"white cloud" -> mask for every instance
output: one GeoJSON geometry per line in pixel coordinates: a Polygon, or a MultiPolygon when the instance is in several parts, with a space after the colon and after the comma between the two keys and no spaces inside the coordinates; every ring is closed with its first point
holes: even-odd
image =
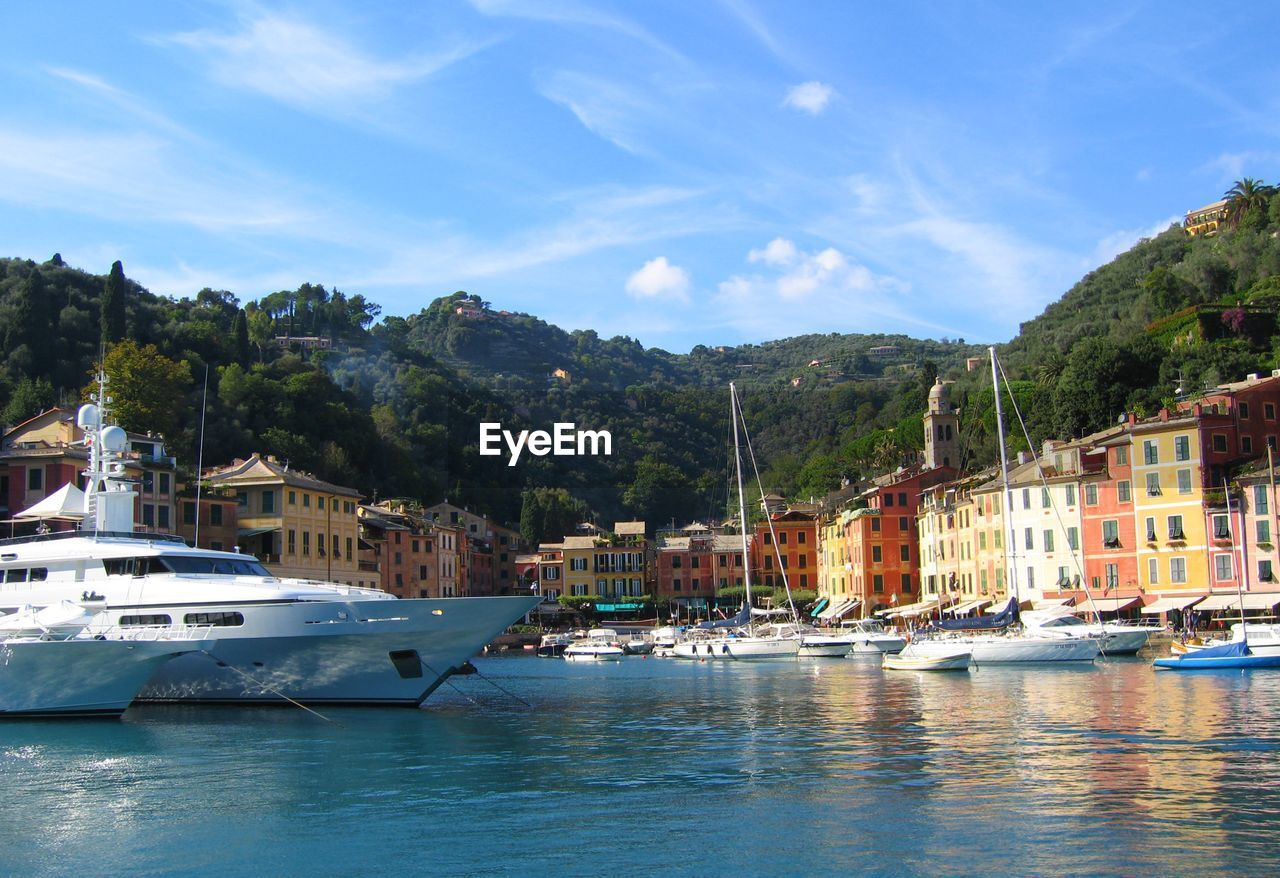
{"type": "Polygon", "coordinates": [[[1151,238],[1165,231],[1172,225],[1181,221],[1181,216],[1173,215],[1144,229],[1118,230],[1102,238],[1095,248],[1089,269],[1108,263],[1118,255],[1128,250],[1142,239],[1151,238]]]}
{"type": "Polygon", "coordinates": [[[790,89],[782,104],[786,106],[803,111],[815,116],[821,114],[826,108],[834,93],[833,87],[817,81],[808,81],[790,89]]]}
{"type": "Polygon", "coordinates": [[[798,252],[793,242],[780,237],[772,240],[762,249],[752,249],[748,255],[748,263],[763,262],[768,265],[778,266],[791,264],[797,258],[798,252]]]}
{"type": "Polygon", "coordinates": [[[641,269],[631,275],[625,286],[626,291],[634,297],[641,299],[667,298],[682,301],[688,301],[689,275],[683,268],[670,264],[664,255],[648,261],[641,269]]]}
{"type": "Polygon", "coordinates": [[[282,14],[260,12],[242,17],[240,29],[230,32],[199,30],[153,38],[154,43],[181,47],[208,60],[210,77],[224,85],[258,92],[279,101],[326,115],[361,108],[369,102],[384,99],[397,87],[420,81],[483,47],[465,43],[440,52],[398,60],[383,60],[367,54],[337,34],[330,33],[302,19],[282,14]]]}
{"type": "Polygon", "coordinates": [[[549,77],[542,85],[540,91],[544,97],[569,109],[584,127],[623,150],[636,155],[644,155],[647,151],[641,144],[642,120],[654,115],[654,108],[633,89],[595,76],[568,71],[561,71],[549,77]]]}

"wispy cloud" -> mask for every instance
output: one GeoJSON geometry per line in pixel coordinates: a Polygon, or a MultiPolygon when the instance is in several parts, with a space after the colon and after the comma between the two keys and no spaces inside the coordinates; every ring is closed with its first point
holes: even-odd
{"type": "Polygon", "coordinates": [[[599,8],[571,0],[470,0],[472,7],[482,14],[493,17],[508,17],[539,21],[565,26],[583,26],[614,32],[630,38],[673,58],[684,59],[681,54],[648,30],[631,19],[607,13],[599,8]]]}
{"type": "Polygon", "coordinates": [[[638,299],[670,299],[687,302],[690,283],[689,273],[679,266],[670,264],[665,256],[660,256],[646,262],[643,267],[630,276],[625,285],[626,292],[638,299]]]}
{"type": "Polygon", "coordinates": [[[608,80],[598,76],[568,71],[559,71],[548,77],[539,89],[544,97],[569,109],[585,128],[625,151],[637,155],[647,155],[649,151],[642,142],[645,128],[643,120],[653,115],[655,108],[635,87],[608,80]]]}
{"type": "Polygon", "coordinates": [[[47,71],[51,76],[75,86],[82,92],[125,113],[153,130],[189,141],[200,141],[200,137],[162,113],[158,112],[136,96],[110,83],[101,77],[88,72],[62,67],[48,67],[47,71]]]}
{"type": "Polygon", "coordinates": [[[207,61],[209,76],[222,85],[254,92],[310,112],[321,114],[364,112],[365,104],[385,100],[396,88],[421,81],[483,48],[483,43],[464,42],[439,51],[393,60],[379,59],[339,35],[294,15],[272,13],[256,9],[241,15],[238,28],[229,31],[197,30],[150,38],[157,45],[177,46],[207,61]]]}
{"type": "Polygon", "coordinates": [[[784,99],[783,105],[814,115],[819,115],[826,109],[834,94],[834,89],[829,85],[816,81],[809,81],[791,88],[784,99]]]}
{"type": "Polygon", "coordinates": [[[1143,229],[1118,230],[1107,235],[1100,240],[1088,261],[1087,270],[1109,262],[1120,254],[1130,249],[1141,240],[1152,238],[1166,231],[1170,226],[1181,222],[1181,216],[1174,214],[1143,229]]]}

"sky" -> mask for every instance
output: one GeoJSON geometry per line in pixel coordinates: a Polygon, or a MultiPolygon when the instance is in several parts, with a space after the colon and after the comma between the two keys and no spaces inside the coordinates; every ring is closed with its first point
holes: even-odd
{"type": "Polygon", "coordinates": [[[882,332],[982,342],[1006,341],[1087,272],[1221,194],[1243,175],[1280,183],[1280,8],[1270,4],[766,2],[762,0],[439,0],[377,3],[53,2],[7,5],[0,17],[7,36],[0,72],[0,255],[45,260],[58,251],[69,264],[103,275],[118,258],[131,278],[160,295],[189,296],[206,287],[231,291],[245,301],[310,282],[365,295],[390,315],[408,316],[455,289],[475,293],[498,309],[527,312],[568,329],[629,336],[675,352],[817,332],[882,332]]]}

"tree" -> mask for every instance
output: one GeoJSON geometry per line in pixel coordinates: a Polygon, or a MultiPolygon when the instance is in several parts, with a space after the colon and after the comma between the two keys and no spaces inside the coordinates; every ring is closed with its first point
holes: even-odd
{"type": "Polygon", "coordinates": [[[1234,227],[1239,226],[1242,220],[1252,211],[1256,209],[1260,214],[1266,214],[1271,196],[1276,193],[1276,187],[1253,178],[1246,177],[1236,182],[1223,194],[1226,201],[1227,223],[1234,227]]]}
{"type": "Polygon", "coordinates": [[[100,323],[102,341],[109,344],[122,340],[127,335],[126,282],[121,261],[116,260],[112,266],[104,286],[101,301],[100,323]]]}
{"type": "Polygon", "coordinates": [[[674,518],[684,519],[688,516],[695,501],[689,479],[676,467],[651,455],[647,455],[637,464],[635,477],[623,493],[622,500],[627,509],[639,519],[651,522],[666,522],[674,518]]]}
{"type": "Polygon", "coordinates": [[[244,366],[249,365],[250,351],[249,335],[246,315],[244,309],[238,309],[232,321],[232,337],[236,362],[244,366]]]}
{"type": "MultiPolygon", "coordinates": [[[[190,370],[187,361],[176,362],[160,354],[155,345],[139,346],[136,342],[127,339],[115,345],[107,353],[101,365],[109,378],[108,393],[113,399],[111,409],[114,421],[127,430],[138,432],[156,431],[172,439],[184,425],[186,393],[190,384],[190,370]]],[[[93,380],[82,392],[83,399],[96,390],[98,385],[93,380]]]]}
{"type": "Polygon", "coordinates": [[[56,396],[52,385],[46,378],[33,379],[24,376],[14,388],[8,403],[0,413],[0,420],[7,425],[16,425],[53,405],[56,396]]]}
{"type": "Polygon", "coordinates": [[[584,506],[562,488],[546,488],[540,487],[527,490],[521,495],[523,500],[520,522],[521,536],[532,547],[549,540],[559,540],[573,531],[586,514],[584,506]]]}

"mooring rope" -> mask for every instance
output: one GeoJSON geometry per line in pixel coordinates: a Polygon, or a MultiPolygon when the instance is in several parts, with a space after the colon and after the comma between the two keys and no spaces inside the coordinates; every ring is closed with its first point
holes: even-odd
{"type": "MultiPolygon", "coordinates": [[[[475,674],[499,691],[528,708],[533,710],[533,705],[514,693],[506,689],[479,671],[475,666],[471,665],[475,674]]],[[[452,683],[452,674],[443,678],[443,682],[447,683],[453,690],[474,705],[479,706],[479,702],[472,698],[452,683]]],[[[419,660],[423,667],[438,678],[442,676],[419,655],[419,660]]]]}
{"type": "Polygon", "coordinates": [[[278,696],[293,705],[325,721],[336,725],[340,725],[330,718],[288,696],[276,689],[255,678],[246,672],[227,663],[222,662],[207,651],[200,651],[221,666],[226,667],[269,692],[278,696]]]}

